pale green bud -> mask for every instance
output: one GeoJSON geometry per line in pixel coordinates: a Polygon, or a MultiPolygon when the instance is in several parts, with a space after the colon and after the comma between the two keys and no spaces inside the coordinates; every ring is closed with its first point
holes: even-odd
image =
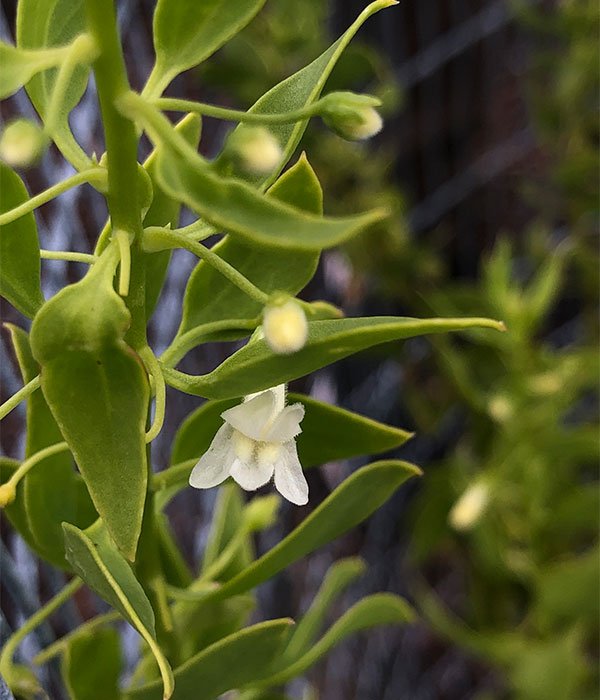
{"type": "Polygon", "coordinates": [[[36,123],[26,119],[17,119],[6,126],[0,138],[0,158],[7,164],[13,167],[27,167],[33,165],[41,156],[47,147],[47,139],[41,127],[36,123]]]}
{"type": "Polygon", "coordinates": [[[280,501],[280,497],[274,494],[267,496],[253,498],[244,510],[244,520],[249,531],[260,531],[269,527],[275,522],[280,501]]]}
{"type": "Polygon", "coordinates": [[[269,173],[279,165],[283,156],[281,147],[278,141],[266,128],[259,126],[243,126],[234,131],[227,142],[226,151],[232,155],[239,163],[240,167],[249,173],[259,175],[269,173]]]}
{"type": "Polygon", "coordinates": [[[351,92],[337,92],[328,94],[323,100],[323,104],[320,113],[325,124],[341,137],[350,140],[362,140],[370,138],[379,132],[383,126],[383,120],[375,108],[381,105],[381,101],[373,96],[356,94],[351,92]]]}
{"type": "Polygon", "coordinates": [[[266,306],[263,315],[263,330],[265,339],[270,348],[277,354],[290,354],[298,351],[305,345],[308,333],[308,325],[305,313],[299,302],[295,299],[286,295],[273,297],[266,306]]]}

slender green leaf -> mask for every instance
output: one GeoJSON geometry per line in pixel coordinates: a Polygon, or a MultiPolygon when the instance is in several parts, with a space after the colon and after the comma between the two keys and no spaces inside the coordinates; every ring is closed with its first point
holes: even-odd
{"type": "MultiPolygon", "coordinates": [[[[64,557],[64,539],[61,523],[65,521],[84,529],[96,520],[97,515],[82,477],[73,469],[73,460],[69,452],[62,452],[46,459],[29,472],[22,480],[18,488],[18,492],[27,516],[27,527],[30,538],[35,542],[34,550],[41,556],[60,568],[70,568],[64,557]],[[55,488],[60,483],[60,489],[55,488]]],[[[63,441],[63,437],[41,392],[34,392],[27,401],[27,421],[26,458],[47,447],[63,441]]],[[[7,323],[24,382],[28,382],[39,373],[40,367],[32,356],[27,333],[16,326],[7,323]]]]}
{"type": "Polygon", "coordinates": [[[292,355],[276,355],[270,349],[264,339],[256,339],[231,356],[209,374],[196,377],[172,370],[165,369],[165,377],[168,383],[185,392],[210,398],[226,398],[242,396],[288,382],[355,353],[378,344],[425,334],[455,331],[478,327],[502,330],[504,325],[495,320],[479,318],[449,319],[420,319],[396,317],[373,317],[369,318],[350,318],[310,322],[306,346],[292,355]]]}
{"type": "MultiPolygon", "coordinates": [[[[259,99],[249,111],[263,114],[293,111],[309,105],[318,99],[326,82],[338,60],[353,37],[367,19],[380,10],[396,4],[396,0],[377,0],[366,7],[357,19],[339,39],[319,57],[302,69],[275,86],[259,99]]],[[[273,182],[293,154],[306,128],[307,120],[294,124],[268,125],[268,129],[277,139],[284,151],[280,167],[267,176],[253,176],[240,172],[235,175],[252,182],[263,189],[273,182]]]]}
{"type": "MultiPolygon", "coordinates": [[[[17,7],[16,32],[17,47],[24,49],[42,49],[67,45],[78,35],[85,31],[86,27],[84,4],[83,0],[19,0],[17,7]]],[[[89,69],[80,65],[75,71],[69,83],[57,129],[53,136],[58,147],[65,153],[82,153],[70,130],[68,122],[68,113],[79,103],[87,84],[89,69]]],[[[52,95],[57,75],[57,68],[52,68],[33,77],[26,86],[27,92],[42,119],[46,114],[52,95]]]]}
{"type": "MultiPolygon", "coordinates": [[[[304,468],[322,464],[331,461],[364,455],[371,455],[390,450],[403,444],[411,435],[405,431],[370,419],[332,405],[326,404],[304,395],[289,393],[288,403],[302,403],[305,408],[305,415],[301,425],[302,431],[297,440],[299,458],[304,468]]],[[[172,465],[194,458],[198,458],[207,451],[217,430],[222,424],[221,413],[234,405],[236,400],[208,401],[187,417],[178,430],[174,442],[171,459],[172,465]]]]}
{"type": "Polygon", "coordinates": [[[112,628],[104,628],[75,635],[69,642],[61,659],[61,671],[63,679],[71,700],[116,700],[120,697],[119,680],[122,668],[122,662],[119,632],[112,628]]]}
{"type": "Polygon", "coordinates": [[[161,671],[165,698],[170,697],[173,687],[173,676],[169,665],[156,642],[154,614],[149,601],[142,587],[136,578],[129,564],[114,546],[102,522],[98,521],[85,532],[65,522],[64,526],[66,556],[81,578],[108,603],[122,614],[138,632],[149,646],[161,671]]]}
{"type": "Polygon", "coordinates": [[[332,461],[365,455],[372,455],[391,450],[401,445],[413,435],[409,432],[376,421],[335,406],[324,403],[307,396],[291,393],[288,402],[301,402],[305,408],[305,414],[302,424],[302,432],[297,439],[298,450],[303,466],[308,467],[322,464],[332,461]]]}
{"type": "MultiPolygon", "coordinates": [[[[0,257],[2,261],[0,268],[0,294],[4,297],[24,315],[32,318],[44,302],[40,284],[40,259],[37,229],[33,213],[29,213],[10,223],[0,227],[0,257]]],[[[6,165],[0,161],[0,213],[6,212],[27,200],[29,195],[19,176],[6,165]]]]}
{"type": "Polygon", "coordinates": [[[333,564],[328,570],[325,578],[310,607],[296,626],[284,653],[286,658],[295,660],[308,651],[316,639],[325,621],[325,617],[329,609],[335,601],[351,583],[365,572],[366,566],[365,562],[359,558],[354,557],[341,560],[333,564]]]}
{"type": "MultiPolygon", "coordinates": [[[[317,266],[319,255],[315,252],[286,251],[280,248],[271,248],[249,245],[235,236],[227,235],[212,249],[266,293],[282,290],[295,296],[313,276],[317,266]]],[[[185,291],[182,320],[175,341],[182,335],[201,325],[229,318],[251,320],[259,317],[262,311],[261,305],[244,293],[206,262],[201,260],[190,277],[185,291]],[[205,303],[209,297],[212,303],[205,303]]],[[[322,191],[317,177],[303,154],[295,165],[286,172],[270,189],[269,195],[280,201],[315,214],[322,214],[322,191]]],[[[209,340],[215,340],[224,337],[232,337],[230,333],[210,333],[209,340]]],[[[242,331],[239,335],[249,335],[248,331],[242,331]]]]}
{"type": "MultiPolygon", "coordinates": [[[[225,484],[219,490],[211,523],[211,528],[205,548],[202,563],[202,572],[206,571],[217,559],[238,531],[243,521],[243,511],[244,503],[239,489],[232,484],[225,484]]],[[[249,536],[241,540],[237,556],[221,573],[217,580],[223,581],[227,580],[246,567],[253,560],[253,547],[249,536]]]]}
{"type": "Polygon", "coordinates": [[[348,478],[289,535],[282,540],[272,549],[212,594],[211,598],[218,599],[245,592],[261,584],[292,563],[339,536],[368,517],[391,496],[402,483],[412,476],[418,475],[420,471],[412,465],[398,461],[380,461],[358,470],[348,478]]]}
{"type": "Polygon", "coordinates": [[[158,542],[160,560],[165,579],[168,584],[180,587],[188,587],[192,582],[192,574],[176,542],[172,532],[168,518],[161,512],[155,512],[155,523],[156,535],[158,542]]]}
{"type": "Polygon", "coordinates": [[[303,673],[334,647],[349,636],[363,630],[376,626],[387,624],[404,624],[413,622],[415,618],[415,613],[405,600],[395,595],[388,593],[379,593],[367,597],[361,600],[349,609],[341,618],[334,623],[321,639],[297,659],[290,658],[286,653],[278,665],[282,669],[257,685],[262,686],[280,685],[303,673]]]}
{"type": "MultiPolygon", "coordinates": [[[[172,700],[212,700],[228,690],[237,688],[260,679],[268,674],[270,666],[280,653],[288,635],[292,621],[287,619],[282,619],[260,623],[242,630],[219,641],[197,654],[175,670],[175,690],[172,700]]],[[[161,686],[157,682],[130,690],[126,696],[132,700],[161,700],[161,686]]]]}
{"type": "Polygon", "coordinates": [[[157,175],[160,186],[172,197],[182,202],[218,229],[240,237],[254,244],[285,248],[289,250],[314,251],[332,247],[347,240],[368,226],[384,218],[388,212],[380,209],[348,217],[322,217],[304,212],[299,209],[262,194],[240,180],[220,177],[211,172],[203,163],[180,158],[176,155],[159,151],[157,175]]]}
{"type": "Polygon", "coordinates": [[[195,0],[159,0],[156,6],[153,23],[154,42],[156,54],[156,63],[150,83],[159,85],[157,92],[161,92],[177,74],[199,64],[211,55],[250,22],[264,4],[265,0],[204,0],[200,3],[195,0]]]}

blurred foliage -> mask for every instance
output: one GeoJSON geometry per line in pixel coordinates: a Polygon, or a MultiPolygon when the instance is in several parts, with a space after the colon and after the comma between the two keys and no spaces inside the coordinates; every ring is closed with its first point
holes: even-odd
{"type": "Polygon", "coordinates": [[[538,221],[513,243],[503,236],[483,265],[481,280],[467,285],[446,280],[439,291],[424,294],[426,306],[452,314],[474,311],[504,319],[510,332],[499,338],[480,338],[480,346],[434,340],[435,367],[428,367],[430,391],[413,392],[408,399],[420,430],[431,429],[460,402],[465,427],[451,453],[429,474],[414,510],[413,555],[426,571],[433,562],[448,561],[464,575],[466,596],[459,621],[424,583],[419,593],[422,610],[433,626],[455,643],[505,669],[510,698],[567,700],[597,697],[600,568],[598,534],[600,522],[598,395],[599,378],[597,309],[599,260],[597,250],[598,194],[598,5],[591,2],[563,2],[551,12],[520,6],[518,15],[540,40],[528,82],[538,143],[549,162],[547,181],[523,183],[524,195],[537,211],[538,221]],[[424,404],[437,396],[435,406],[424,404]]]}
{"type": "MultiPolygon", "coordinates": [[[[383,132],[365,159],[362,145],[350,144],[314,126],[307,133],[332,214],[381,203],[389,206],[394,216],[345,248],[354,266],[354,286],[361,288],[367,281],[411,312],[488,315],[504,319],[510,332],[500,336],[471,333],[480,344],[435,337],[433,356],[418,360],[405,396],[419,433],[431,432],[459,405],[464,429],[443,461],[429,469],[414,509],[413,557],[425,573],[434,562],[450,562],[465,578],[465,599],[459,620],[424,584],[418,587],[421,607],[432,626],[455,643],[504,670],[511,697],[528,700],[596,698],[599,581],[598,534],[600,511],[597,389],[599,384],[597,306],[599,260],[597,253],[598,183],[599,9],[593,0],[569,0],[550,10],[514,2],[515,14],[536,45],[526,81],[537,139],[547,167],[544,179],[520,183],[524,198],[533,206],[537,220],[521,237],[503,236],[483,264],[481,280],[457,283],[440,259],[434,236],[427,241],[411,240],[404,217],[403,193],[388,181],[396,151],[393,134],[383,132]],[[415,289],[427,290],[415,301],[415,289]]],[[[204,72],[202,79],[227,84],[227,77],[246,70],[253,80],[229,82],[232,94],[247,102],[298,64],[304,52],[318,53],[326,39],[326,5],[306,0],[277,3],[226,49],[215,75],[204,72]]],[[[374,76],[383,81],[392,74],[382,57],[357,42],[339,68],[347,84],[368,90],[374,76]]],[[[390,80],[385,91],[388,117],[399,105],[398,94],[390,80]]]]}

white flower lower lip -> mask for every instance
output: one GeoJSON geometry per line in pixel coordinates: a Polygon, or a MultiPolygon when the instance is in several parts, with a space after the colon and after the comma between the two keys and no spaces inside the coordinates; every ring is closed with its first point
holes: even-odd
{"type": "Polygon", "coordinates": [[[301,432],[300,423],[304,415],[304,408],[300,403],[285,407],[285,386],[280,386],[246,397],[243,403],[223,412],[224,425],[218,430],[208,450],[200,459],[190,475],[190,485],[196,488],[210,488],[219,484],[230,476],[245,490],[255,490],[265,484],[273,477],[277,490],[288,500],[298,505],[305,505],[308,500],[308,486],[298,458],[295,437],[301,432]]]}

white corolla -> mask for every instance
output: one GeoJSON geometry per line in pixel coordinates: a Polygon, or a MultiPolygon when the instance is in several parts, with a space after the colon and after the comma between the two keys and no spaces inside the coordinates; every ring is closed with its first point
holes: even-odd
{"type": "Polygon", "coordinates": [[[218,430],[208,450],[200,459],[191,473],[189,482],[192,487],[205,489],[216,486],[230,476],[245,490],[255,490],[264,485],[274,476],[275,488],[288,500],[297,505],[305,505],[308,500],[308,486],[297,453],[295,439],[301,432],[300,423],[304,416],[304,408],[301,404],[285,405],[285,384],[247,396],[241,404],[225,411],[221,415],[225,422],[218,430]]]}

